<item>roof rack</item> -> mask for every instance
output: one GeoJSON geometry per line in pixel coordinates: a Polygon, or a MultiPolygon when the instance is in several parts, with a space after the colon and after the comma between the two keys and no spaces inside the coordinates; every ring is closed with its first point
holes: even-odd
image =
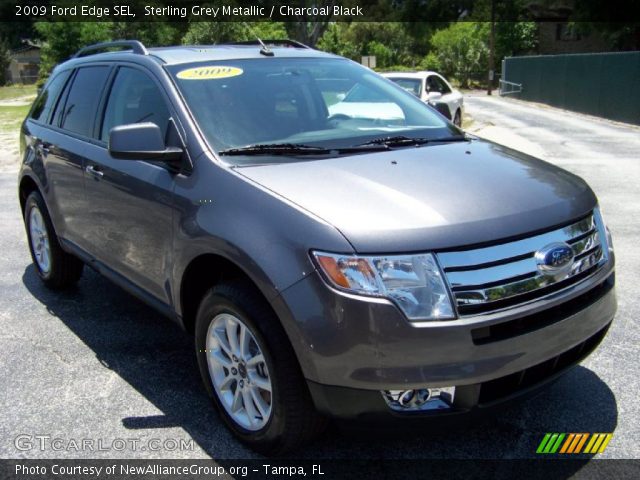
{"type": "MultiPolygon", "coordinates": [[[[287,39],[276,39],[274,40],[271,39],[267,40],[263,40],[263,44],[274,46],[284,46],[288,47],[297,48],[311,49],[312,48],[302,43],[295,40],[287,39]]],[[[261,46],[261,43],[257,40],[240,41],[236,42],[228,42],[219,45],[252,45],[261,46]]]]}
{"type": "Polygon", "coordinates": [[[103,42],[84,47],[77,52],[72,58],[77,58],[85,56],[90,52],[108,49],[108,48],[123,47],[130,49],[136,54],[145,55],[149,53],[145,46],[140,41],[134,40],[119,40],[117,41],[103,42]]]}

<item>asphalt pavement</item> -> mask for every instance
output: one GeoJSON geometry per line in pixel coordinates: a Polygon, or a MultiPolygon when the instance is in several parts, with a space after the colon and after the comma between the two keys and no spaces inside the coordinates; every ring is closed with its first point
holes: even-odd
{"type": "MultiPolygon", "coordinates": [[[[87,268],[76,290],[65,293],[50,292],[40,284],[30,260],[17,199],[15,171],[0,173],[0,442],[0,458],[260,458],[234,440],[213,409],[199,380],[191,338],[167,319],[87,268]]],[[[602,458],[640,458],[639,426],[640,356],[639,309],[634,289],[640,282],[640,129],[542,107],[494,98],[470,97],[464,101],[475,132],[523,149],[535,150],[541,156],[586,178],[600,198],[603,211],[614,237],[617,259],[618,316],[598,351],[539,396],[512,407],[482,423],[454,429],[429,429],[399,434],[384,430],[354,434],[335,426],[314,444],[300,450],[296,456],[309,459],[500,458],[532,458],[545,432],[613,432],[613,438],[602,458]]]]}

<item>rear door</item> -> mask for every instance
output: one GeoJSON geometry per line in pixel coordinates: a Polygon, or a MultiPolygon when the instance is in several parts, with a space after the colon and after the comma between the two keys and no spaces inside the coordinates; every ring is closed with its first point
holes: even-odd
{"type": "Polygon", "coordinates": [[[175,172],[165,164],[157,162],[113,159],[107,150],[109,131],[115,126],[147,122],[153,122],[161,128],[168,145],[182,146],[173,121],[169,103],[160,86],[149,71],[138,66],[117,66],[108,94],[100,108],[100,121],[96,124],[94,135],[97,141],[89,146],[86,152],[85,179],[86,204],[89,206],[83,227],[92,238],[92,255],[116,273],[142,289],[164,304],[169,304],[170,293],[166,281],[171,259],[173,194],[175,172]]]}
{"type": "Polygon", "coordinates": [[[46,178],[46,188],[45,195],[58,235],[85,249],[89,247],[88,239],[80,224],[80,220],[86,207],[83,184],[84,155],[95,120],[95,112],[111,68],[105,64],[78,68],[56,77],[50,84],[50,93],[41,105],[36,104],[32,112],[32,116],[38,125],[32,127],[36,154],[41,157],[46,178]],[[63,86],[65,91],[54,101],[48,97],[63,86]],[[48,123],[46,128],[40,123],[48,123]]]}

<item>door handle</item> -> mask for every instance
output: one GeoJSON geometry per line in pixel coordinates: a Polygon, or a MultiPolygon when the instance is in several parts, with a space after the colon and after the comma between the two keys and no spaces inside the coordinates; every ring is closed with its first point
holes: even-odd
{"type": "Polygon", "coordinates": [[[40,152],[43,156],[47,156],[50,152],[50,150],[51,144],[46,142],[38,141],[34,141],[36,148],[36,150],[40,152]]]}
{"type": "Polygon", "coordinates": [[[85,172],[93,177],[97,180],[99,180],[104,176],[104,172],[100,170],[100,166],[91,165],[89,165],[85,167],[85,172]]]}

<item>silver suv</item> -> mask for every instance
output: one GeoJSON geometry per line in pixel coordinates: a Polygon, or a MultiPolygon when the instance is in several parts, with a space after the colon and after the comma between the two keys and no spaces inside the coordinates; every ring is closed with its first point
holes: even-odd
{"type": "Polygon", "coordinates": [[[401,87],[354,62],[288,41],[247,44],[147,49],[136,40],[89,46],[55,69],[22,126],[23,161],[19,176],[19,194],[33,259],[43,283],[55,289],[76,283],[87,264],[179,323],[195,336],[195,349],[204,384],[228,427],[245,443],[265,454],[283,453],[313,438],[331,416],[383,424],[468,418],[538,389],[587,356],[604,336],[615,314],[613,247],[592,190],[577,176],[519,152],[468,136],[401,87]]]}

